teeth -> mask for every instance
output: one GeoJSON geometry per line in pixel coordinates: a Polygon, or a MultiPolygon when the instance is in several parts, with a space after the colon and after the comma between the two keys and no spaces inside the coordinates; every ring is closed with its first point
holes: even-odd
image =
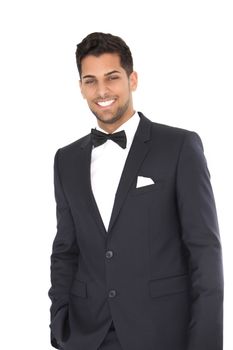
{"type": "Polygon", "coordinates": [[[100,107],[105,107],[110,105],[115,101],[113,100],[110,100],[106,101],[98,102],[98,105],[102,106],[100,107]]]}

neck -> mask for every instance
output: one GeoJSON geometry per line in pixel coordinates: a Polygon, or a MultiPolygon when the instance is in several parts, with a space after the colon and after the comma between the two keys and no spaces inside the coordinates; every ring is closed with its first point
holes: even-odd
{"type": "Polygon", "coordinates": [[[112,124],[105,123],[99,120],[97,120],[99,127],[108,133],[110,133],[110,134],[114,132],[122,125],[126,122],[134,115],[135,111],[133,111],[133,113],[126,118],[124,120],[123,118],[117,121],[112,124]]]}

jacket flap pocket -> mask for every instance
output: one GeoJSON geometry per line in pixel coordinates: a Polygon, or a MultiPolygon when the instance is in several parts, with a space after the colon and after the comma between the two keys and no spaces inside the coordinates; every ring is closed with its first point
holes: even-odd
{"type": "Polygon", "coordinates": [[[85,282],[75,279],[73,282],[70,293],[76,296],[86,298],[87,296],[87,291],[86,282],[85,282]]]}
{"type": "Polygon", "coordinates": [[[188,275],[184,274],[186,275],[181,275],[172,277],[149,281],[149,285],[150,293],[151,297],[155,298],[158,297],[174,294],[182,292],[188,289],[188,275]]]}

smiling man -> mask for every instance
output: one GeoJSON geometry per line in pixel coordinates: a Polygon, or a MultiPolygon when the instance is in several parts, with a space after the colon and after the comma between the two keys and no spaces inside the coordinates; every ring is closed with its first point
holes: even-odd
{"type": "Polygon", "coordinates": [[[82,61],[82,70],[80,84],[81,91],[88,104],[89,108],[99,121],[99,126],[104,130],[110,133],[114,132],[117,128],[131,118],[134,113],[132,96],[132,92],[137,88],[137,73],[133,71],[129,73],[121,66],[120,58],[118,54],[105,53],[100,56],[87,55],[82,61]]]}
{"type": "Polygon", "coordinates": [[[59,149],[55,155],[54,172],[55,195],[57,206],[57,233],[54,240],[51,261],[51,287],[48,293],[52,301],[51,312],[51,342],[55,348],[68,350],[222,350],[223,281],[221,248],[215,204],[207,166],[200,137],[194,132],[150,122],[141,112],[134,111],[132,93],[137,89],[137,74],[133,69],[131,50],[121,38],[106,33],[91,33],[77,46],[76,57],[80,80],[80,90],[96,120],[96,124],[89,134],[67,146],[59,149]]]}
{"type": "Polygon", "coordinates": [[[87,55],[82,61],[80,86],[83,97],[86,99],[89,107],[98,120],[100,128],[110,133],[114,132],[117,128],[131,118],[134,113],[132,97],[132,92],[137,88],[137,73],[133,71],[128,74],[126,71],[121,65],[119,54],[113,53],[104,53],[100,56],[87,55]]]}

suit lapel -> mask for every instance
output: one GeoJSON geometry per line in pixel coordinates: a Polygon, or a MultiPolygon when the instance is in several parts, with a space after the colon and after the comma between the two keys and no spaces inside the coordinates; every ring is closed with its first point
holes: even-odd
{"type": "Polygon", "coordinates": [[[137,175],[138,170],[146,155],[149,149],[149,142],[150,136],[151,122],[145,117],[140,113],[139,114],[141,119],[137,130],[130,150],[123,170],[117,191],[108,230],[109,233],[111,231],[118,216],[121,208],[123,204],[131,185],[133,181],[137,175]]]}
{"type": "Polygon", "coordinates": [[[150,137],[151,121],[139,113],[141,119],[125,164],[120,180],[116,194],[115,199],[108,230],[108,234],[103,223],[101,216],[92,191],[90,174],[91,154],[92,147],[90,138],[90,134],[85,138],[81,146],[82,150],[80,156],[81,157],[78,163],[82,168],[78,172],[79,183],[81,186],[79,190],[85,203],[86,203],[88,209],[94,218],[101,232],[104,236],[106,238],[112,229],[120,212],[122,206],[132,183],[137,175],[140,166],[149,150],[149,142],[150,137]]]}
{"type": "Polygon", "coordinates": [[[94,218],[102,234],[106,237],[107,232],[104,225],[97,205],[92,191],[90,174],[91,154],[92,146],[90,138],[90,134],[84,141],[81,147],[82,151],[81,154],[81,158],[78,164],[81,164],[81,168],[79,172],[79,179],[80,177],[79,183],[81,186],[80,192],[81,190],[82,197],[86,204],[88,209],[94,218]]]}

